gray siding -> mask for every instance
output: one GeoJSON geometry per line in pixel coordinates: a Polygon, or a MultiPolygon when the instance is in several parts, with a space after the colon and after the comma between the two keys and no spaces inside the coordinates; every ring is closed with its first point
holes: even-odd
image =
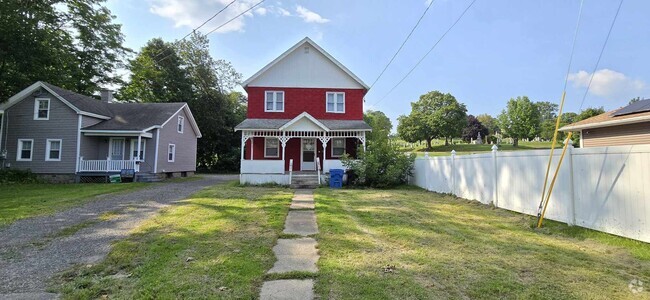
{"type": "Polygon", "coordinates": [[[49,120],[33,120],[34,113],[35,97],[30,95],[5,111],[5,136],[6,140],[1,146],[7,150],[7,163],[11,163],[11,168],[22,169],[29,169],[36,173],[74,173],[76,165],[76,150],[78,126],[78,116],[75,111],[50,94],[46,94],[38,98],[50,98],[50,105],[49,120]],[[18,139],[34,139],[32,161],[16,161],[18,139]],[[61,161],[45,161],[46,139],[62,139],[61,161]]]}
{"type": "Polygon", "coordinates": [[[159,153],[158,162],[158,173],[192,171],[196,171],[196,162],[197,140],[196,133],[193,129],[184,110],[181,110],[178,114],[174,115],[168,123],[160,129],[160,140],[158,149],[159,153]],[[176,144],[176,156],[174,162],[168,162],[168,144],[176,144]],[[177,119],[178,115],[184,116],[184,129],[183,133],[177,133],[177,119]]]}

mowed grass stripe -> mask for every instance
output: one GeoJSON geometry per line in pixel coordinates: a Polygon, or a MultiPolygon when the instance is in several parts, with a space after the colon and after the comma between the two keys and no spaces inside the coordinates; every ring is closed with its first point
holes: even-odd
{"type": "Polygon", "coordinates": [[[106,296],[121,299],[199,299],[212,298],[237,299],[257,297],[267,270],[271,268],[275,260],[271,250],[281,232],[292,195],[290,190],[281,188],[241,187],[234,183],[213,186],[196,194],[178,204],[165,209],[158,215],[137,228],[129,238],[116,243],[105,261],[95,266],[80,266],[62,274],[53,284],[53,289],[62,292],[65,298],[82,299],[106,296]]]}
{"type": "Polygon", "coordinates": [[[621,299],[640,297],[631,293],[627,285],[636,277],[644,282],[650,282],[650,245],[577,227],[571,227],[555,222],[549,222],[543,230],[532,229],[534,218],[446,195],[432,193],[416,188],[405,188],[396,190],[338,190],[320,189],[316,192],[318,221],[321,232],[317,236],[321,257],[319,261],[320,274],[315,287],[317,294],[324,299],[487,299],[497,298],[514,299],[621,299]]]}

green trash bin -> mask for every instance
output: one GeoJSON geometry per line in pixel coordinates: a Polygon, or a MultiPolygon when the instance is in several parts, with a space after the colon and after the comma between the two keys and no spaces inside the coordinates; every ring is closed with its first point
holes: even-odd
{"type": "Polygon", "coordinates": [[[114,174],[116,175],[111,175],[109,176],[110,182],[111,183],[121,183],[121,175],[119,174],[114,174]]]}

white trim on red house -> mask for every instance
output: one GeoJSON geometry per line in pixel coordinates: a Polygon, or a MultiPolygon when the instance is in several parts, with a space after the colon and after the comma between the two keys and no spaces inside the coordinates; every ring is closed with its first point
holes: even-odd
{"type": "Polygon", "coordinates": [[[248,86],[249,84],[271,68],[286,57],[295,50],[299,48],[306,43],[310,45],[317,50],[348,75],[356,82],[367,90],[371,88],[348,69],[312,40],[308,37],[305,38],[286,51],[259,71],[243,82],[242,85],[244,87],[248,86]]]}
{"type": "Polygon", "coordinates": [[[290,121],[286,123],[277,130],[281,131],[286,129],[300,120],[304,118],[308,119],[321,128],[325,131],[329,133],[330,129],[322,123],[308,113],[307,112],[303,112],[290,121]]]}

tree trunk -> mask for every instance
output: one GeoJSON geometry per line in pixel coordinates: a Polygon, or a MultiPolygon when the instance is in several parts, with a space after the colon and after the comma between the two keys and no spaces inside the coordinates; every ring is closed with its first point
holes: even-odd
{"type": "Polygon", "coordinates": [[[426,140],[427,146],[427,150],[431,150],[431,138],[427,138],[426,140]]]}
{"type": "Polygon", "coordinates": [[[518,147],[518,143],[519,139],[517,138],[513,138],[513,147],[518,147]]]}
{"type": "Polygon", "coordinates": [[[448,138],[446,136],[445,138],[445,146],[448,146],[449,144],[448,138]]]}

